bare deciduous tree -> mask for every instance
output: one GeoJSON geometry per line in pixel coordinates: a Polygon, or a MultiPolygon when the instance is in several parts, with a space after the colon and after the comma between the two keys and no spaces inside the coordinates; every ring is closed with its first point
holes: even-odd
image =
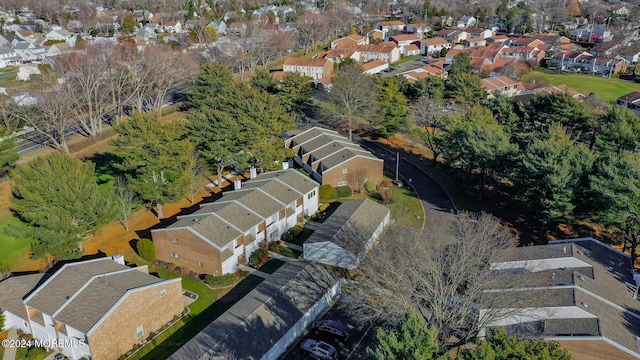
{"type": "Polygon", "coordinates": [[[326,95],[331,108],[328,114],[330,118],[342,127],[347,129],[349,134],[349,140],[352,140],[352,132],[358,123],[365,121],[368,116],[374,114],[377,88],[372,77],[363,73],[361,66],[345,66],[333,77],[331,91],[326,95]]]}
{"type": "Polygon", "coordinates": [[[305,49],[305,54],[310,50],[315,51],[320,42],[328,37],[331,31],[330,20],[326,14],[320,13],[316,14],[305,14],[298,19],[296,28],[298,41],[305,49]]]}
{"type": "Polygon", "coordinates": [[[505,314],[504,309],[513,308],[517,301],[521,301],[525,291],[507,291],[498,296],[486,298],[485,289],[517,289],[521,281],[517,275],[498,276],[490,263],[503,260],[507,252],[495,251],[502,249],[513,249],[517,244],[517,236],[499,224],[496,218],[488,214],[476,215],[464,213],[457,216],[433,212],[429,214],[427,224],[423,231],[399,226],[392,226],[382,235],[361,264],[361,275],[357,282],[351,283],[346,289],[348,300],[344,302],[365,321],[388,321],[393,324],[404,315],[409,307],[415,308],[428,322],[439,330],[439,341],[442,347],[453,334],[463,341],[473,338],[483,326],[505,314]]]}
{"type": "Polygon", "coordinates": [[[367,176],[367,172],[366,168],[362,167],[358,167],[345,174],[345,179],[354,192],[359,193],[361,192],[365,184],[365,180],[367,176]]]}
{"type": "Polygon", "coordinates": [[[444,104],[441,100],[435,99],[425,95],[426,96],[421,96],[411,108],[413,118],[415,125],[419,127],[416,134],[433,155],[433,160],[432,165],[437,166],[437,159],[441,152],[439,144],[439,139],[441,120],[443,116],[444,104]]]}

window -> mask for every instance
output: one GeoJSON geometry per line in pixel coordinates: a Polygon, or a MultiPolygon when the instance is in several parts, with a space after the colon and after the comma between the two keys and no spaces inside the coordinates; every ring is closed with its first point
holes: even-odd
{"type": "Polygon", "coordinates": [[[347,182],[343,181],[344,182],[340,182],[339,181],[338,186],[347,186],[347,182]]]}
{"type": "Polygon", "coordinates": [[[348,169],[342,169],[342,173],[344,174],[348,173],[348,169]]]}
{"type": "Polygon", "coordinates": [[[199,267],[202,267],[200,268],[204,267],[204,263],[200,261],[199,263],[199,267]]]}
{"type": "Polygon", "coordinates": [[[307,199],[310,199],[316,195],[316,190],[314,190],[307,195],[307,199]]]}
{"type": "Polygon", "coordinates": [[[174,244],[175,242],[176,244],[180,241],[177,240],[179,239],[174,237],[172,240],[174,244]]]}
{"type": "Polygon", "coordinates": [[[140,338],[142,337],[144,333],[143,328],[143,326],[141,325],[137,327],[137,337],[140,338]]]}
{"type": "Polygon", "coordinates": [[[165,296],[167,292],[166,289],[162,289],[160,293],[160,296],[163,297],[165,296]]]}
{"type": "Polygon", "coordinates": [[[172,252],[171,251],[171,256],[174,258],[179,259],[180,257],[180,255],[176,253],[172,252]]]}

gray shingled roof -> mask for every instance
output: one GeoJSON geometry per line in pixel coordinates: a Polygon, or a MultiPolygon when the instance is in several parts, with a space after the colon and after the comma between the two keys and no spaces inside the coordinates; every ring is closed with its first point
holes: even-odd
{"type": "Polygon", "coordinates": [[[335,131],[330,130],[317,127],[314,127],[310,129],[301,133],[299,133],[286,140],[298,145],[308,141],[316,137],[323,135],[328,135],[339,136],[339,134],[335,131]]]}
{"type": "Polygon", "coordinates": [[[10,277],[0,282],[0,308],[8,311],[27,320],[27,317],[26,309],[23,302],[24,297],[32,291],[39,282],[43,280],[43,273],[15,276],[10,277]]]}
{"type": "Polygon", "coordinates": [[[228,201],[233,200],[237,201],[251,209],[262,217],[266,218],[275,214],[286,206],[282,203],[271,197],[258,189],[241,189],[226,193],[220,201],[228,201]]]}
{"type": "Polygon", "coordinates": [[[293,262],[288,262],[276,271],[270,278],[265,280],[228,310],[204,329],[172,355],[169,359],[179,360],[186,359],[197,359],[206,354],[210,356],[219,356],[231,353],[241,360],[258,360],[297,323],[338,281],[337,277],[320,265],[300,260],[293,262]]]}
{"type": "Polygon", "coordinates": [[[106,274],[97,278],[90,280],[85,288],[80,292],[55,316],[56,320],[69,325],[77,330],[87,333],[129,290],[151,284],[161,282],[161,279],[130,267],[126,272],[111,274],[106,274]]]}
{"type": "Polygon", "coordinates": [[[304,244],[304,258],[336,266],[347,268],[355,268],[358,264],[358,257],[365,249],[366,242],[370,240],[375,231],[389,214],[391,210],[369,199],[346,201],[338,207],[333,214],[320,225],[304,244]],[[328,243],[332,244],[320,247],[311,245],[317,243],[328,243]]]}
{"type": "Polygon", "coordinates": [[[321,159],[320,162],[325,166],[327,170],[356,157],[363,157],[368,158],[373,160],[382,161],[373,155],[362,151],[355,151],[352,149],[347,149],[345,148],[327,157],[321,159]]]}
{"type": "Polygon", "coordinates": [[[269,194],[285,204],[289,204],[293,202],[304,195],[304,194],[291,187],[280,181],[276,178],[271,179],[267,179],[256,181],[247,182],[244,187],[247,188],[254,188],[258,187],[269,194]]]}
{"type": "Polygon", "coordinates": [[[259,175],[255,178],[246,182],[249,184],[253,181],[259,181],[264,179],[277,178],[301,193],[305,194],[309,192],[320,185],[317,182],[311,179],[297,171],[292,169],[287,170],[274,171],[263,173],[259,175]]]}
{"type": "Polygon", "coordinates": [[[167,229],[186,227],[189,227],[219,247],[222,248],[235,239],[239,237],[242,233],[218,217],[204,214],[200,216],[192,216],[181,218],[176,222],[168,226],[167,229]]]}
{"type": "Polygon", "coordinates": [[[26,303],[30,306],[46,314],[53,314],[90,279],[94,275],[129,269],[129,267],[117,263],[108,258],[72,264],[68,264],[59,270],[32,294],[32,296],[26,303]]]}

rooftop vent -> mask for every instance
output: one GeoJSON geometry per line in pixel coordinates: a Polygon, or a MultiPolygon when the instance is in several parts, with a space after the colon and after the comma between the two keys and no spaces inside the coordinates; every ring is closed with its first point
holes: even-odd
{"type": "Polygon", "coordinates": [[[192,220],[194,221],[192,222],[197,222],[201,219],[198,218],[196,218],[192,220]]]}
{"type": "Polygon", "coordinates": [[[585,279],[583,275],[580,275],[579,278],[581,281],[585,281],[585,279]]]}
{"type": "Polygon", "coordinates": [[[588,308],[588,304],[585,302],[583,302],[581,303],[583,307],[588,308]]]}

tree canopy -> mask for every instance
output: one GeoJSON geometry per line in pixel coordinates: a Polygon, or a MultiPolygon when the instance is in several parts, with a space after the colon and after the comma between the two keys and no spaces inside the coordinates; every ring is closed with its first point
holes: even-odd
{"type": "Polygon", "coordinates": [[[19,155],[16,144],[15,137],[9,137],[7,132],[4,128],[0,127],[0,178],[7,174],[10,170],[14,168],[15,164],[19,157],[19,155]]]}
{"type": "Polygon", "coordinates": [[[112,192],[100,190],[96,181],[94,164],[88,161],[84,162],[56,152],[50,155],[36,158],[28,163],[17,166],[11,173],[14,182],[12,186],[12,208],[21,218],[31,226],[32,234],[27,234],[39,240],[32,247],[33,257],[40,257],[50,253],[60,259],[67,259],[81,256],[78,243],[97,226],[111,221],[115,215],[112,192]]]}
{"type": "Polygon", "coordinates": [[[508,360],[517,359],[540,360],[570,360],[571,356],[569,352],[561,346],[558,342],[541,339],[524,339],[520,340],[515,336],[508,336],[505,328],[501,328],[491,331],[486,340],[480,340],[477,347],[472,350],[465,350],[459,354],[459,359],[464,360],[508,360]]]}
{"type": "Polygon", "coordinates": [[[158,115],[153,113],[135,113],[129,120],[121,122],[114,127],[120,136],[111,141],[114,146],[114,152],[122,161],[114,165],[126,175],[128,186],[136,192],[142,200],[156,206],[158,218],[163,218],[163,203],[176,201],[187,194],[190,186],[191,169],[194,165],[194,146],[189,140],[185,139],[186,131],[183,124],[177,122],[165,123],[160,123],[158,115]]]}
{"type": "Polygon", "coordinates": [[[380,110],[378,115],[379,119],[377,125],[377,129],[380,134],[387,138],[394,135],[401,130],[407,125],[408,115],[407,99],[400,90],[400,85],[396,77],[380,77],[377,79],[378,91],[378,96],[377,103],[380,110]]]}

